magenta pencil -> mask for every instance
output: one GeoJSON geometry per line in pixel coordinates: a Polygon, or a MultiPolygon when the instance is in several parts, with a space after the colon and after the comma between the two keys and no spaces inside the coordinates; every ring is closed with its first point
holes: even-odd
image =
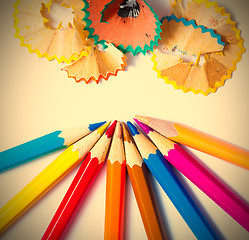
{"type": "Polygon", "coordinates": [[[135,119],[137,123],[150,138],[158,148],[167,160],[185,176],[226,212],[244,228],[249,232],[249,206],[241,198],[228,188],[212,173],[189,154],[178,144],[170,140],[158,133],[148,126],[142,123],[135,119]]]}

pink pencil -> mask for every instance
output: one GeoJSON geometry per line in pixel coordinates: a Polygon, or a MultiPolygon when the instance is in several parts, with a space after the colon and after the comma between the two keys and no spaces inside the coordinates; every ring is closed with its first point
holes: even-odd
{"type": "Polygon", "coordinates": [[[178,144],[168,139],[155,131],[151,128],[135,119],[137,123],[142,129],[151,139],[161,152],[167,160],[209,197],[235,220],[244,228],[249,232],[249,206],[240,198],[225,186],[215,175],[210,172],[196,160],[190,155],[178,144]]]}

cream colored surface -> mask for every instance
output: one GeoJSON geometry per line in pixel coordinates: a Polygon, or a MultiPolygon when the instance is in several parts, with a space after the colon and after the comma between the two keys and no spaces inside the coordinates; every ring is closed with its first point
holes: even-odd
{"type": "MultiPolygon", "coordinates": [[[[74,80],[67,78],[66,72],[60,71],[63,64],[59,64],[55,61],[50,62],[45,59],[40,59],[34,54],[28,53],[27,49],[19,46],[19,40],[14,38],[13,20],[11,16],[13,0],[1,2],[0,24],[1,28],[0,61],[1,61],[0,102],[1,119],[0,130],[0,150],[4,150],[58,129],[66,129],[100,121],[109,120],[131,121],[135,114],[154,117],[168,120],[183,123],[242,147],[249,149],[249,123],[248,92],[249,87],[248,74],[249,50],[243,56],[231,78],[214,94],[207,96],[184,93],[158,78],[156,72],[152,70],[151,54],[133,56],[128,53],[128,66],[124,72],[119,72],[116,77],[112,77],[107,81],[101,81],[98,85],[94,83],[87,85],[83,82],[76,84],[74,80]]],[[[54,187],[50,192],[15,223],[5,234],[1,236],[1,240],[18,239],[40,240],[76,173],[76,169],[54,187]]],[[[89,239],[94,240],[104,239],[105,190],[106,164],[104,166],[96,179],[67,234],[65,240],[89,239]]],[[[0,208],[8,201],[43,169],[59,155],[60,151],[45,156],[0,174],[0,208]]],[[[249,234],[189,181],[183,178],[184,182],[205,213],[224,238],[228,240],[249,238],[249,234]]],[[[249,198],[248,184],[249,180],[249,172],[226,162],[199,152],[190,150],[200,162],[206,165],[248,202],[249,198]]],[[[194,236],[158,184],[152,179],[152,183],[161,214],[163,218],[163,224],[171,239],[183,240],[195,240],[194,236]]],[[[127,181],[125,215],[125,240],[146,239],[146,235],[134,195],[128,178],[127,181]]],[[[234,20],[238,21],[245,42],[244,46],[249,49],[248,9],[249,5],[248,1],[242,0],[219,0],[218,2],[231,12],[234,20]]],[[[167,5],[168,1],[162,0],[148,0],[160,17],[169,12],[167,5]]]]}

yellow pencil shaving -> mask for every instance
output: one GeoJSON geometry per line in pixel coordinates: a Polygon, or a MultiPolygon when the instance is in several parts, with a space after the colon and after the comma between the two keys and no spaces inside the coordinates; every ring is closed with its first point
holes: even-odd
{"type": "Polygon", "coordinates": [[[200,61],[201,53],[201,51],[200,51],[197,57],[195,64],[195,66],[198,66],[200,61]]]}
{"type": "Polygon", "coordinates": [[[59,29],[63,28],[63,22],[61,21],[58,25],[56,29],[59,29]]]}
{"type": "Polygon", "coordinates": [[[52,12],[51,11],[51,7],[52,3],[53,0],[52,0],[47,3],[46,4],[42,2],[42,9],[43,7],[48,9],[48,13],[52,12]]]}
{"type": "Polygon", "coordinates": [[[70,6],[69,6],[64,2],[62,2],[61,5],[61,7],[70,8],[70,6]]]}
{"type": "Polygon", "coordinates": [[[216,52],[216,55],[219,55],[224,56],[225,55],[223,51],[219,52],[216,52]]]}
{"type": "Polygon", "coordinates": [[[172,7],[175,7],[176,5],[176,0],[174,0],[173,4],[172,2],[172,7]]]}
{"type": "Polygon", "coordinates": [[[191,68],[194,63],[195,62],[191,62],[187,63],[189,65],[189,69],[191,69],[191,68]]]}
{"type": "Polygon", "coordinates": [[[204,57],[205,61],[211,60],[210,59],[210,55],[209,54],[205,54],[204,57]]]}

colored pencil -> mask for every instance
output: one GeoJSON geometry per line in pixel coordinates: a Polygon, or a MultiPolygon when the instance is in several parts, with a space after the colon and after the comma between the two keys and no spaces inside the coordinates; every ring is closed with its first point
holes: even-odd
{"type": "Polygon", "coordinates": [[[98,174],[104,163],[114,131],[116,123],[116,120],[113,123],[94,146],[85,158],[79,169],[68,190],[56,212],[54,216],[42,238],[42,240],[51,240],[60,239],[65,232],[65,228],[67,230],[72,221],[72,217],[73,217],[76,210],[85,197],[87,191],[94,180],[98,174]]]}
{"type": "Polygon", "coordinates": [[[188,193],[171,168],[169,164],[161,153],[152,142],[148,139],[130,122],[128,122],[128,126],[138,148],[142,156],[145,163],[151,172],[163,189],[167,195],[189,227],[197,239],[218,239],[218,237],[198,207],[188,193]]]}
{"type": "Polygon", "coordinates": [[[203,152],[209,154],[237,165],[244,168],[249,169],[249,151],[238,147],[222,140],[195,129],[185,125],[164,120],[153,118],[141,116],[135,116],[135,118],[147,125],[161,134],[170,139],[177,142],[203,152]]]}
{"type": "Polygon", "coordinates": [[[120,122],[117,122],[110,150],[107,161],[106,186],[106,197],[105,220],[104,240],[110,239],[113,240],[119,239],[123,239],[124,212],[125,189],[126,171],[126,164],[125,159],[123,142],[122,135],[122,131],[120,122]]]}
{"type": "Polygon", "coordinates": [[[70,146],[61,154],[39,174],[18,193],[7,203],[0,209],[0,233],[6,229],[19,217],[25,212],[46,193],[60,180],[76,166],[86,155],[92,147],[98,140],[105,130],[110,123],[106,123],[85,137],[70,146]]]}
{"type": "Polygon", "coordinates": [[[222,183],[219,179],[206,168],[202,165],[189,154],[178,144],[168,139],[155,131],[151,128],[144,124],[136,120],[137,123],[142,129],[150,138],[158,148],[167,160],[192,182],[226,212],[234,219],[243,227],[249,232],[249,207],[238,195],[233,192],[222,183]]]}
{"type": "Polygon", "coordinates": [[[164,239],[163,232],[162,232],[159,220],[158,215],[157,209],[155,205],[155,201],[152,189],[147,171],[146,165],[144,165],[143,160],[134,143],[133,142],[131,137],[124,123],[122,123],[123,131],[123,136],[124,140],[127,169],[132,186],[138,206],[143,223],[146,233],[148,240],[157,240],[164,239]]]}
{"type": "Polygon", "coordinates": [[[70,145],[75,142],[79,139],[85,136],[92,131],[93,131],[105,123],[104,121],[99,123],[89,124],[88,126],[84,126],[65,130],[58,130],[43,136],[22,144],[1,152],[0,153],[0,172],[4,171],[24,163],[32,160],[43,155],[53,151],[68,147],[70,145]]]}

